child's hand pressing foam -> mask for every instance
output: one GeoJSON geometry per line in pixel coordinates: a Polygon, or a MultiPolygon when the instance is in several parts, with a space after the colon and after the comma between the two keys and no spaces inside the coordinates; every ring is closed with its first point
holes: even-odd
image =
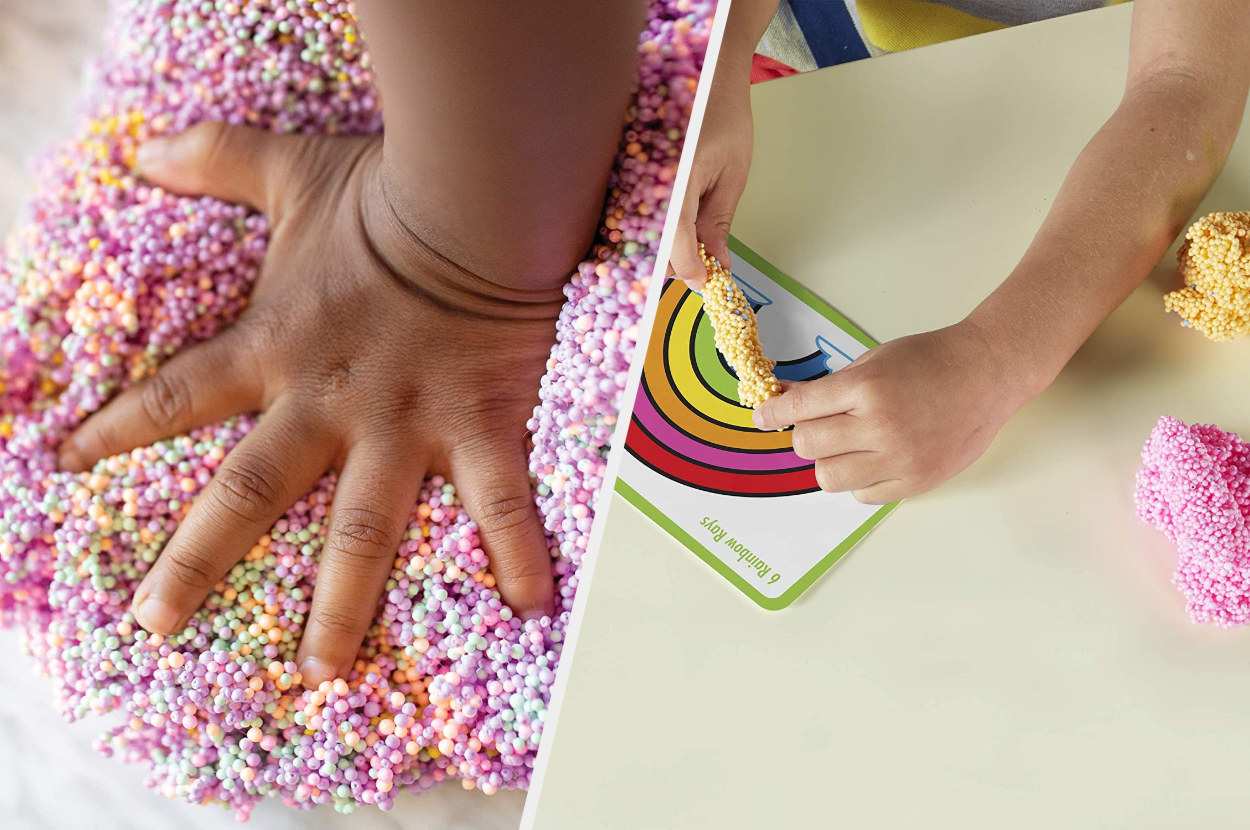
{"type": "Polygon", "coordinates": [[[428,248],[400,222],[383,190],[381,137],[300,137],[209,123],[140,149],[139,171],[150,181],[174,192],[215,197],[249,205],[268,216],[272,240],[248,309],[234,327],[177,357],[88,419],[62,447],[62,467],[82,472],[101,459],[247,411],[264,412],[259,424],[225,459],[135,594],[136,620],[151,632],[170,633],[181,630],[212,588],[294,502],[330,469],[339,473],[313,604],[298,654],[304,683],[313,685],[347,671],[372,620],[423,481],[430,474],[447,473],[479,527],[502,597],[524,618],[552,613],[553,583],[550,555],[533,501],[527,467],[526,434],[563,300],[562,280],[538,289],[506,288],[462,270],[428,248]]]}
{"type": "Polygon", "coordinates": [[[759,429],[777,430],[793,425],[793,448],[800,457],[816,461],[816,477],[823,491],[850,492],[862,503],[884,504],[932,489],[966,468],[983,453],[1005,421],[1033,395],[1021,378],[1014,378],[1008,362],[998,357],[991,341],[972,323],[965,322],[942,329],[901,338],[876,347],[842,370],[817,380],[793,384],[783,394],[760,403],[753,418],[759,429]]]}

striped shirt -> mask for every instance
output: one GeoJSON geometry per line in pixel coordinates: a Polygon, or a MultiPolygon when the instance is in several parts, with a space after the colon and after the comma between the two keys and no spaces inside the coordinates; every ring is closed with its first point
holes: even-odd
{"type": "Polygon", "coordinates": [[[783,0],[756,50],[751,80],[759,81],[869,57],[882,55],[1030,22],[1119,3],[1126,0],[943,0],[934,3],[923,0],[783,0]]]}

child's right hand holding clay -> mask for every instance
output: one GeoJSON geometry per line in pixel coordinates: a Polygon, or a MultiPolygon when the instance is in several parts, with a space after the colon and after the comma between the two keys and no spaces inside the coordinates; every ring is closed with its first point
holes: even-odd
{"type": "Polygon", "coordinates": [[[932,489],[963,470],[983,453],[1004,423],[1045,384],[1013,350],[1008,357],[975,322],[967,320],[952,326],[887,342],[873,349],[842,370],[818,379],[791,385],[781,394],[757,405],[753,421],[759,429],[776,430],[793,425],[793,449],[798,456],[814,461],[818,484],[827,492],[851,492],[861,503],[884,504],[932,489]]]}

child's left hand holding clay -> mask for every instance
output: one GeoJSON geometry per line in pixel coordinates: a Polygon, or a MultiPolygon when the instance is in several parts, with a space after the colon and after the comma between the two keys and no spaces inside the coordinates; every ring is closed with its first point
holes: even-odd
{"type": "Polygon", "coordinates": [[[932,489],[962,471],[984,452],[1003,423],[1033,395],[1028,379],[1020,376],[974,323],[967,321],[938,330],[901,338],[876,347],[844,369],[820,379],[793,384],[785,392],[758,405],[753,420],[760,429],[774,430],[793,425],[793,445],[796,455],[816,462],[816,477],[823,491],[852,493],[860,503],[884,504],[932,489]]]}

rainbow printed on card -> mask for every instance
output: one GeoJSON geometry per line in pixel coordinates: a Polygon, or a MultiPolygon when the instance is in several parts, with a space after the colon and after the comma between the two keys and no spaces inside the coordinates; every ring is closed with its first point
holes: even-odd
{"type": "MultiPolygon", "coordinates": [[[[687,486],[712,493],[751,497],[780,497],[819,491],[813,463],[794,454],[790,430],[772,433],[756,429],[751,421],[752,409],[737,402],[737,377],[715,346],[713,329],[704,311],[701,297],[681,282],[669,280],[663,288],[653,333],[645,358],[642,380],[628,431],[626,449],[637,460],[659,474],[687,486]]],[[[852,362],[852,358],[823,336],[816,335],[811,353],[778,361],[774,374],[783,381],[804,381],[822,377],[852,362]]],[[[764,325],[771,300],[736,274],[735,279],[764,325]]]]}

